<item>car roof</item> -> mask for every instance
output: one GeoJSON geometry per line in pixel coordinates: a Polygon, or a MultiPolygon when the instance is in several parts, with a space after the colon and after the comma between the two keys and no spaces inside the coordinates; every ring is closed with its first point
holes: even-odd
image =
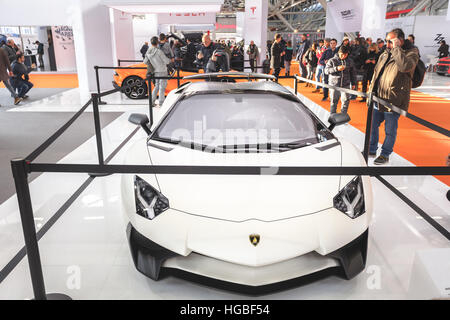
{"type": "Polygon", "coordinates": [[[238,82],[234,83],[228,82],[215,82],[209,81],[203,82],[196,82],[192,83],[186,87],[183,93],[195,93],[212,91],[244,91],[248,90],[255,91],[270,91],[286,93],[291,93],[288,89],[275,82],[271,81],[244,82],[238,82]]]}

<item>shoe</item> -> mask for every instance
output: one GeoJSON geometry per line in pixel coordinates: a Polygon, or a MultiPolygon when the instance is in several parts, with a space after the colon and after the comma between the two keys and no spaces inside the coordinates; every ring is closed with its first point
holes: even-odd
{"type": "Polygon", "coordinates": [[[375,157],[377,153],[375,152],[370,152],[368,153],[369,157],[375,157]]]}
{"type": "Polygon", "coordinates": [[[23,98],[24,100],[29,98],[29,96],[28,95],[24,95],[23,98]]]}
{"type": "Polygon", "coordinates": [[[382,155],[381,155],[374,160],[374,164],[378,165],[382,165],[388,163],[389,161],[389,157],[386,157],[382,155]]]}
{"type": "Polygon", "coordinates": [[[18,105],[22,100],[23,102],[23,98],[19,97],[16,97],[14,100],[14,105],[18,105]]]}
{"type": "Polygon", "coordinates": [[[316,93],[320,92],[320,89],[316,89],[311,92],[316,93]]]}
{"type": "Polygon", "coordinates": [[[323,101],[327,101],[328,97],[324,97],[320,100],[323,101]]]}

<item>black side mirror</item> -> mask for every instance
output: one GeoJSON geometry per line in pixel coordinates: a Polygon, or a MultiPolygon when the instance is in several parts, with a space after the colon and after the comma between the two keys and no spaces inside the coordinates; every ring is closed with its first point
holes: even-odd
{"type": "Polygon", "coordinates": [[[151,134],[151,131],[148,126],[149,122],[147,115],[143,114],[138,114],[134,113],[130,115],[128,121],[134,124],[139,125],[143,128],[145,132],[149,135],[151,134]]]}
{"type": "Polygon", "coordinates": [[[330,125],[328,128],[331,132],[333,130],[335,126],[340,125],[342,125],[349,122],[351,120],[348,114],[346,113],[335,113],[329,116],[328,123],[329,121],[330,125]]]}

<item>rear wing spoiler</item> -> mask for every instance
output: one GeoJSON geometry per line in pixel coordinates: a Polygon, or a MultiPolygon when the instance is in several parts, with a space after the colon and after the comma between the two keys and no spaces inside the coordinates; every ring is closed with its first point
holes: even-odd
{"type": "Polygon", "coordinates": [[[271,75],[258,73],[244,72],[217,72],[215,73],[204,73],[186,76],[182,78],[187,80],[192,79],[211,79],[225,77],[236,77],[239,79],[258,79],[275,80],[276,78],[275,76],[271,75]]]}

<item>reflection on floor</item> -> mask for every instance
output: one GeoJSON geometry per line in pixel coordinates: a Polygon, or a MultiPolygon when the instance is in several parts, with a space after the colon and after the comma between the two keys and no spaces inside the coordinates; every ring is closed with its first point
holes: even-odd
{"type": "MultiPolygon", "coordinates": [[[[155,282],[147,278],[135,270],[127,245],[120,201],[119,174],[95,179],[81,195],[39,242],[47,291],[65,293],[76,299],[239,299],[252,297],[211,288],[171,277],[155,282]]],[[[374,191],[374,217],[369,234],[369,252],[366,270],[350,281],[331,277],[300,287],[259,297],[263,299],[401,299],[413,297],[418,293],[409,291],[413,262],[418,251],[439,248],[450,248],[450,242],[374,178],[372,179],[374,191]],[[373,282],[375,276],[378,280],[373,282]]],[[[36,226],[39,230],[87,178],[87,174],[42,174],[30,184],[36,226]]],[[[433,177],[386,177],[389,181],[450,230],[450,204],[444,197],[448,187],[433,177]]],[[[0,205],[0,271],[24,245],[16,197],[14,196],[0,205]]],[[[110,104],[101,106],[101,110],[126,112],[103,129],[104,154],[108,155],[136,128],[126,121],[130,112],[147,113],[148,107],[142,102],[131,102],[127,106],[113,105],[124,100],[120,95],[107,97],[110,104]]],[[[32,292],[27,261],[25,257],[0,285],[0,299],[23,299],[32,297],[32,292]]],[[[12,111],[60,111],[72,112],[80,108],[80,102],[74,89],[45,101],[12,111]]],[[[95,138],[91,138],[62,159],[60,163],[96,163],[95,138]]],[[[336,128],[336,135],[344,136],[361,148],[363,141],[361,132],[349,124],[336,128]]],[[[305,102],[323,121],[328,117],[327,111],[304,97],[305,102]]],[[[391,165],[413,165],[398,155],[393,155],[391,165]]],[[[126,152],[126,146],[113,159],[111,163],[120,164],[126,152]]],[[[145,135],[140,129],[130,142],[145,135]]],[[[432,295],[421,298],[431,298],[436,297],[432,295]]]]}

